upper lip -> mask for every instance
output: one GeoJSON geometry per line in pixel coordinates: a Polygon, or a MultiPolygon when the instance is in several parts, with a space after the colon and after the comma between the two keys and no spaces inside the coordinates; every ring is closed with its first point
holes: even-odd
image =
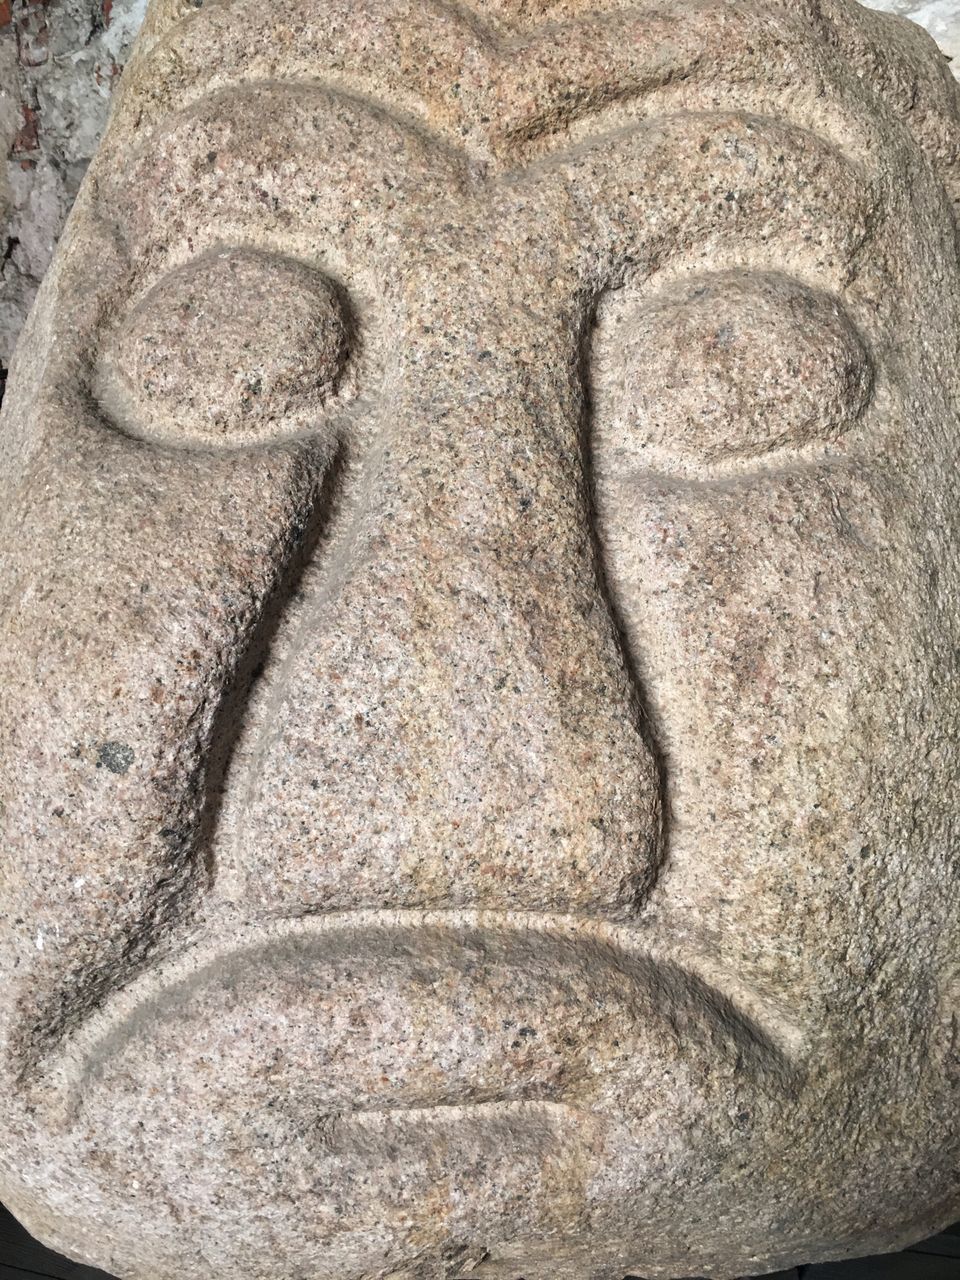
{"type": "Polygon", "coordinates": [[[247,924],[153,965],[115,994],[47,1060],[43,1077],[45,1100],[66,1124],[85,1090],[109,1079],[111,1066],[135,1041],[157,1060],[171,1054],[218,1058],[217,1071],[237,1088],[237,1075],[246,1075],[251,1088],[303,1089],[319,1114],[344,1116],[452,1106],[533,1103],[577,1107],[639,1086],[652,1055],[686,1057],[698,1042],[709,1053],[726,1041],[731,1055],[753,1059],[758,1071],[795,1077],[801,1069],[799,1032],[745,988],[725,990],[715,971],[707,977],[652,949],[650,931],[586,918],[513,912],[360,911],[247,924]]]}

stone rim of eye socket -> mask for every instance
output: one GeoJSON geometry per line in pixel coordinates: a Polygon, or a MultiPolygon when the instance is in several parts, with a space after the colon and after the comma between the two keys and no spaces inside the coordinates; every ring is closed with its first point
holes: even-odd
{"type": "MultiPolygon", "coordinates": [[[[842,445],[876,396],[876,373],[866,338],[854,322],[841,298],[784,271],[731,269],[687,274],[648,294],[630,286],[610,291],[598,304],[588,340],[590,389],[594,423],[594,444],[601,472],[604,453],[631,471],[690,478],[735,476],[767,471],[842,445]],[[736,321],[765,315],[770,324],[763,336],[784,342],[764,366],[768,374],[780,358],[781,372],[792,374],[779,398],[770,396],[769,413],[781,407],[789,414],[780,432],[745,432],[742,444],[709,437],[710,415],[709,379],[722,365],[701,364],[699,382],[695,360],[685,367],[677,360],[681,380],[672,384],[663,354],[672,352],[671,340],[684,336],[684,326],[696,336],[697,321],[710,317],[702,332],[725,329],[724,316],[730,314],[736,321]],[[682,395],[690,387],[690,404],[699,408],[704,437],[698,441],[692,428],[694,412],[683,413],[682,395]],[[788,338],[808,361],[807,376],[791,372],[788,338]],[[654,403],[675,429],[670,437],[651,416],[644,418],[644,402],[654,403]],[[805,418],[795,416],[805,400],[811,414],[805,418]],[[663,340],[642,345],[642,338],[659,333],[663,340]],[[629,360],[642,350],[649,358],[629,360]],[[824,374],[833,376],[832,386],[824,383],[824,374]],[[623,324],[632,327],[624,342],[623,324]],[[771,304],[785,304],[778,315],[771,304]],[[803,319],[814,322],[804,330],[803,319]],[[816,337],[824,339],[817,352],[816,337]]],[[[738,418],[739,430],[750,417],[746,412],[738,418]]],[[[726,405],[713,415],[715,427],[726,405]]]]}
{"type": "Polygon", "coordinates": [[[102,337],[93,373],[92,392],[111,427],[133,439],[188,451],[234,451],[317,437],[328,427],[334,410],[342,408],[355,394],[351,376],[358,342],[356,321],[345,289],[334,277],[298,259],[253,247],[218,245],[175,267],[139,295],[102,337]]]}

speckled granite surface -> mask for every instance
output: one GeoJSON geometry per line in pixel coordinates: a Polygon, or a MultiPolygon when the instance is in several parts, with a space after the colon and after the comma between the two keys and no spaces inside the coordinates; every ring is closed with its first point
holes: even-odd
{"type": "MultiPolygon", "coordinates": [[[[103,131],[110,97],[125,64],[132,40],[142,20],[147,0],[0,0],[0,159],[0,214],[0,391],[18,333],[49,261],[85,168],[103,131]]],[[[916,3],[912,0],[879,0],[871,6],[902,14],[930,30],[945,51],[955,56],[960,48],[960,3],[956,0],[916,3]]]]}
{"type": "Polygon", "coordinates": [[[960,534],[957,397],[960,284],[953,211],[960,188],[959,90],[940,52],[919,29],[847,4],[679,0],[651,14],[607,0],[492,0],[472,6],[395,0],[155,1],[104,140],[19,347],[0,421],[0,972],[0,1195],[41,1239],[126,1280],[395,1280],[728,1277],[899,1246],[957,1218],[958,789],[960,534]]]}

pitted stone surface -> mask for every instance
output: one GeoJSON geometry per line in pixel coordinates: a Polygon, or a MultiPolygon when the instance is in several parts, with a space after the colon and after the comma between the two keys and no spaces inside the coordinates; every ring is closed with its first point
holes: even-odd
{"type": "Polygon", "coordinates": [[[729,1277],[901,1245],[960,1214],[957,1025],[960,514],[956,401],[960,295],[954,216],[960,172],[958,89],[942,56],[920,30],[849,4],[699,0],[643,10],[612,0],[409,4],[402,0],[154,0],[97,156],[19,347],[0,421],[0,1195],[40,1238],[125,1280],[550,1278],[729,1277]]]}
{"type": "MultiPolygon", "coordinates": [[[[146,0],[0,0],[0,259],[0,399],[7,365],[39,281],[49,262],[88,161],[95,151],[106,121],[110,95],[118,81],[146,7],[146,0]]],[[[952,69],[956,75],[960,32],[960,0],[871,0],[870,7],[893,12],[921,25],[934,36],[944,53],[953,58],[952,69]]]]}

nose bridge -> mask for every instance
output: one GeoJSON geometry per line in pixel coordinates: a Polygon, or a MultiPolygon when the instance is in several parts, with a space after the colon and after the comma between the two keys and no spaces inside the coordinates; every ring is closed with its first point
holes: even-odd
{"type": "Polygon", "coordinates": [[[549,603],[561,613],[579,607],[582,613],[597,605],[588,494],[583,464],[582,398],[577,361],[577,336],[557,311],[503,299],[496,287],[463,289],[447,283],[456,296],[425,300],[445,313],[459,312],[459,322],[438,334],[424,315],[420,329],[433,328],[430,342],[410,342],[410,364],[404,373],[397,464],[387,480],[424,555],[424,585],[459,571],[505,604],[498,621],[507,626],[514,615],[549,603]]]}
{"type": "Polygon", "coordinates": [[[652,879],[658,855],[659,783],[654,759],[640,729],[637,701],[599,581],[583,467],[576,334],[560,313],[545,317],[470,273],[426,290],[409,312],[410,322],[389,411],[390,438],[371,517],[377,528],[342,589],[334,618],[305,637],[259,763],[245,818],[248,892],[273,907],[481,906],[628,914],[652,879]],[[276,849],[263,851],[262,832],[271,832],[276,849]]]}

